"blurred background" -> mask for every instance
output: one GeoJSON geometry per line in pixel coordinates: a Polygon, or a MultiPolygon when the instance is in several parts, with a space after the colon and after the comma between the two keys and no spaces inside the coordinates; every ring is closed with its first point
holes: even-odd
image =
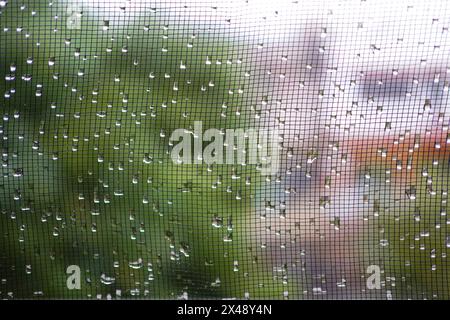
{"type": "Polygon", "coordinates": [[[394,4],[387,1],[242,1],[46,0],[0,1],[1,138],[2,176],[0,184],[0,297],[6,299],[119,299],[143,298],[148,299],[449,299],[450,272],[447,255],[450,245],[447,211],[450,149],[448,93],[450,7],[443,1],[401,1],[394,4]],[[276,128],[280,133],[281,167],[274,176],[261,175],[261,164],[175,164],[170,157],[172,132],[182,127],[191,133],[195,121],[202,121],[203,129],[276,128]],[[67,267],[77,265],[81,273],[80,289],[69,289],[67,267]],[[369,285],[375,265],[380,280],[375,289],[369,285]]]}

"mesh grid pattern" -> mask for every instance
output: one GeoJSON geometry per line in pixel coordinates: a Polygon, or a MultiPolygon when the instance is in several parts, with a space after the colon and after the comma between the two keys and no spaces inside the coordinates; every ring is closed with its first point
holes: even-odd
{"type": "Polygon", "coordinates": [[[22,1],[0,0],[0,88],[2,171],[0,186],[0,297],[8,299],[84,299],[88,298],[203,299],[446,299],[450,298],[448,258],[450,235],[447,208],[449,177],[449,144],[450,6],[444,1],[317,1],[227,1],[62,0],[22,1]]]}

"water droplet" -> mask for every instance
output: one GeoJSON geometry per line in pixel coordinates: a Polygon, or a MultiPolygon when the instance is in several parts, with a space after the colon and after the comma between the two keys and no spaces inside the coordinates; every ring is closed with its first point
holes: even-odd
{"type": "Polygon", "coordinates": [[[102,284],[109,285],[111,285],[115,283],[115,278],[113,277],[107,276],[106,274],[102,273],[100,279],[102,284]]]}
{"type": "Polygon", "coordinates": [[[134,261],[130,261],[129,263],[129,267],[133,269],[141,269],[143,266],[143,262],[142,258],[137,259],[139,260],[134,261]]]}
{"type": "Polygon", "coordinates": [[[50,57],[48,61],[48,65],[51,67],[55,65],[55,57],[50,57]]]}

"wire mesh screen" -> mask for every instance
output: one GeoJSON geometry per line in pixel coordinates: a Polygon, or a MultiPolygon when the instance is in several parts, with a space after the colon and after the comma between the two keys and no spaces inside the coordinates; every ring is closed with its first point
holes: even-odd
{"type": "Polygon", "coordinates": [[[40,0],[0,0],[0,108],[1,112],[0,251],[0,297],[7,299],[135,299],[448,299],[450,295],[448,191],[449,183],[449,153],[450,5],[444,1],[248,1],[40,0]]]}

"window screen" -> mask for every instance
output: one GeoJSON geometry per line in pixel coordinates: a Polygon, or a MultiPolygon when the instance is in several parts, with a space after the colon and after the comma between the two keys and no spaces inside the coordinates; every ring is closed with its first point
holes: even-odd
{"type": "Polygon", "coordinates": [[[225,1],[184,0],[155,1],[133,0],[0,0],[0,123],[1,157],[0,204],[0,298],[13,299],[449,299],[450,219],[448,215],[449,153],[450,5],[444,1],[271,1],[267,0],[225,1]]]}

